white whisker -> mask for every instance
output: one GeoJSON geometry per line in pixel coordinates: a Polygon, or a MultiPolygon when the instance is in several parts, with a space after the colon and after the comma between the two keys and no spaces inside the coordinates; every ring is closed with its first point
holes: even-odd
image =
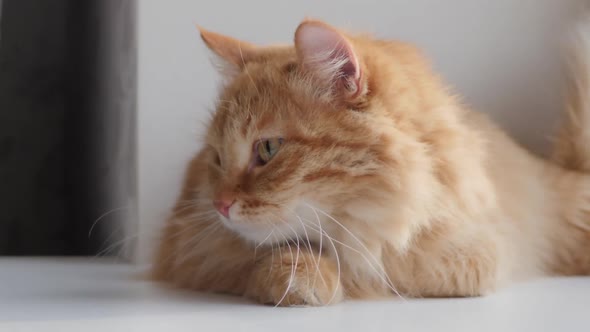
{"type": "Polygon", "coordinates": [[[97,253],[93,258],[97,258],[107,254],[111,251],[118,246],[126,244],[129,241],[139,236],[139,234],[135,234],[126,237],[119,241],[117,241],[113,243],[106,248],[97,253]]]}
{"type": "Polygon", "coordinates": [[[340,286],[341,274],[341,268],[339,255],[337,250],[331,237],[327,236],[327,238],[330,242],[332,246],[335,253],[335,255],[337,266],[337,272],[338,270],[337,277],[337,284],[329,301],[328,300],[328,304],[331,304],[335,297],[337,293],[340,286]]]}
{"type": "MultiPolygon", "coordinates": [[[[293,254],[292,249],[287,238],[285,237],[283,233],[279,231],[283,237],[289,249],[289,251],[291,255],[291,274],[288,282],[287,287],[283,295],[279,301],[278,300],[274,307],[278,307],[284,300],[288,294],[288,293],[290,289],[291,288],[295,273],[295,265],[293,265],[293,254]]],[[[281,258],[281,264],[284,262],[281,258]]]]}
{"type": "MultiPolygon", "coordinates": [[[[290,228],[290,229],[296,237],[298,254],[299,254],[300,248],[300,238],[305,248],[306,245],[304,240],[299,236],[294,228],[286,221],[281,218],[279,218],[286,226],[290,228]]],[[[306,280],[307,282],[306,289],[309,290],[309,268],[306,260],[304,260],[306,275],[307,279],[306,280]]],[[[309,245],[308,250],[312,259],[313,259],[315,263],[315,259],[312,250],[311,244],[309,241],[309,237],[308,240],[309,245]]],[[[302,225],[304,229],[305,234],[307,235],[307,231],[305,230],[305,226],[302,222],[302,225]]],[[[297,261],[295,265],[297,266],[297,261]]]]}
{"type": "Polygon", "coordinates": [[[88,233],[88,238],[90,238],[93,230],[99,221],[101,220],[108,215],[112,213],[128,209],[131,207],[129,206],[124,206],[116,208],[104,213],[95,220],[91,226],[88,233]]]}
{"type": "Polygon", "coordinates": [[[317,260],[315,259],[315,255],[312,250],[311,242],[307,231],[306,226],[301,217],[293,211],[291,212],[295,214],[295,215],[302,226],[305,235],[307,239],[308,246],[311,257],[316,267],[316,271],[314,275],[314,281],[313,279],[312,289],[315,289],[315,285],[317,280],[318,273],[320,277],[320,278],[324,284],[324,285],[328,285],[322,273],[320,268],[321,254],[321,243],[322,234],[320,234],[320,247],[317,260]]]}
{"type": "MultiPolygon", "coordinates": [[[[326,212],[318,208],[313,207],[309,204],[305,203],[310,209],[318,211],[327,217],[339,226],[345,231],[365,250],[367,254],[377,265],[383,271],[379,272],[371,263],[369,265],[385,283],[396,295],[403,299],[404,298],[397,290],[394,286],[391,280],[383,267],[379,261],[371,252],[361,240],[357,237],[347,228],[341,223],[333,217],[326,212]]],[[[369,262],[365,256],[361,254],[365,259],[369,262]]]]}

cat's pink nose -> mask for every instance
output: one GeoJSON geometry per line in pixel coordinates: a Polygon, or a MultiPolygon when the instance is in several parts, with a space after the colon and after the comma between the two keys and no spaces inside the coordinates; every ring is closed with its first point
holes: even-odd
{"type": "Polygon", "coordinates": [[[229,211],[232,205],[234,204],[235,200],[233,197],[225,196],[221,196],[221,197],[213,201],[213,204],[217,211],[224,216],[224,217],[229,218],[229,211]]]}

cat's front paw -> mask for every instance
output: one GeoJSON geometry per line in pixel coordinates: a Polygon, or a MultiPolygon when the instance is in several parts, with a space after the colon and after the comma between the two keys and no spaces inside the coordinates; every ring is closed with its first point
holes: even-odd
{"type": "Polygon", "coordinates": [[[343,291],[338,277],[338,270],[327,257],[312,256],[311,254],[302,252],[291,254],[289,250],[283,250],[281,254],[276,253],[272,256],[265,258],[257,265],[250,278],[246,296],[264,304],[270,304],[280,306],[323,306],[343,301],[343,291]]]}

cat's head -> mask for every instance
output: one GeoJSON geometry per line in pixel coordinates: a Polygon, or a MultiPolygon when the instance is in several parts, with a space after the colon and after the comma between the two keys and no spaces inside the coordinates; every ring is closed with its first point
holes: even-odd
{"type": "Polygon", "coordinates": [[[441,180],[453,181],[453,170],[437,170],[436,157],[428,150],[437,147],[437,135],[451,141],[455,138],[431,121],[446,122],[444,112],[434,116],[437,108],[451,102],[418,53],[411,47],[401,43],[379,42],[369,38],[349,35],[322,22],[307,20],[300,24],[295,33],[294,46],[260,47],[201,29],[201,35],[207,46],[229,67],[228,81],[220,95],[206,139],[209,166],[208,175],[212,202],[226,226],[247,238],[259,242],[292,238],[305,232],[311,237],[326,225],[319,224],[321,219],[354,220],[369,224],[378,220],[401,219],[398,223],[390,222],[387,226],[407,235],[420,225],[423,212],[436,193],[441,180]]]}

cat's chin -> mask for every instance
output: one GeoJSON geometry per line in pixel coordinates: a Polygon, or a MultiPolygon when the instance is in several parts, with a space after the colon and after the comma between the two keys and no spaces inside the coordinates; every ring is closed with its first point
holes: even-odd
{"type": "Polygon", "coordinates": [[[244,239],[251,242],[258,244],[273,244],[279,242],[279,236],[273,236],[273,229],[275,228],[265,225],[251,224],[237,223],[227,218],[220,216],[220,220],[226,228],[235,233],[244,239]]]}
{"type": "Polygon", "coordinates": [[[248,228],[250,229],[232,230],[235,232],[241,237],[247,241],[255,244],[256,245],[270,245],[283,242],[277,237],[273,236],[273,232],[270,228],[260,229],[256,229],[248,228]]]}
{"type": "Polygon", "coordinates": [[[248,224],[242,221],[240,222],[235,222],[222,216],[219,217],[226,228],[240,236],[242,238],[257,245],[272,245],[285,243],[291,241],[295,241],[298,237],[303,238],[303,232],[298,225],[287,223],[278,223],[274,225],[266,224],[262,225],[254,223],[248,224]]]}

